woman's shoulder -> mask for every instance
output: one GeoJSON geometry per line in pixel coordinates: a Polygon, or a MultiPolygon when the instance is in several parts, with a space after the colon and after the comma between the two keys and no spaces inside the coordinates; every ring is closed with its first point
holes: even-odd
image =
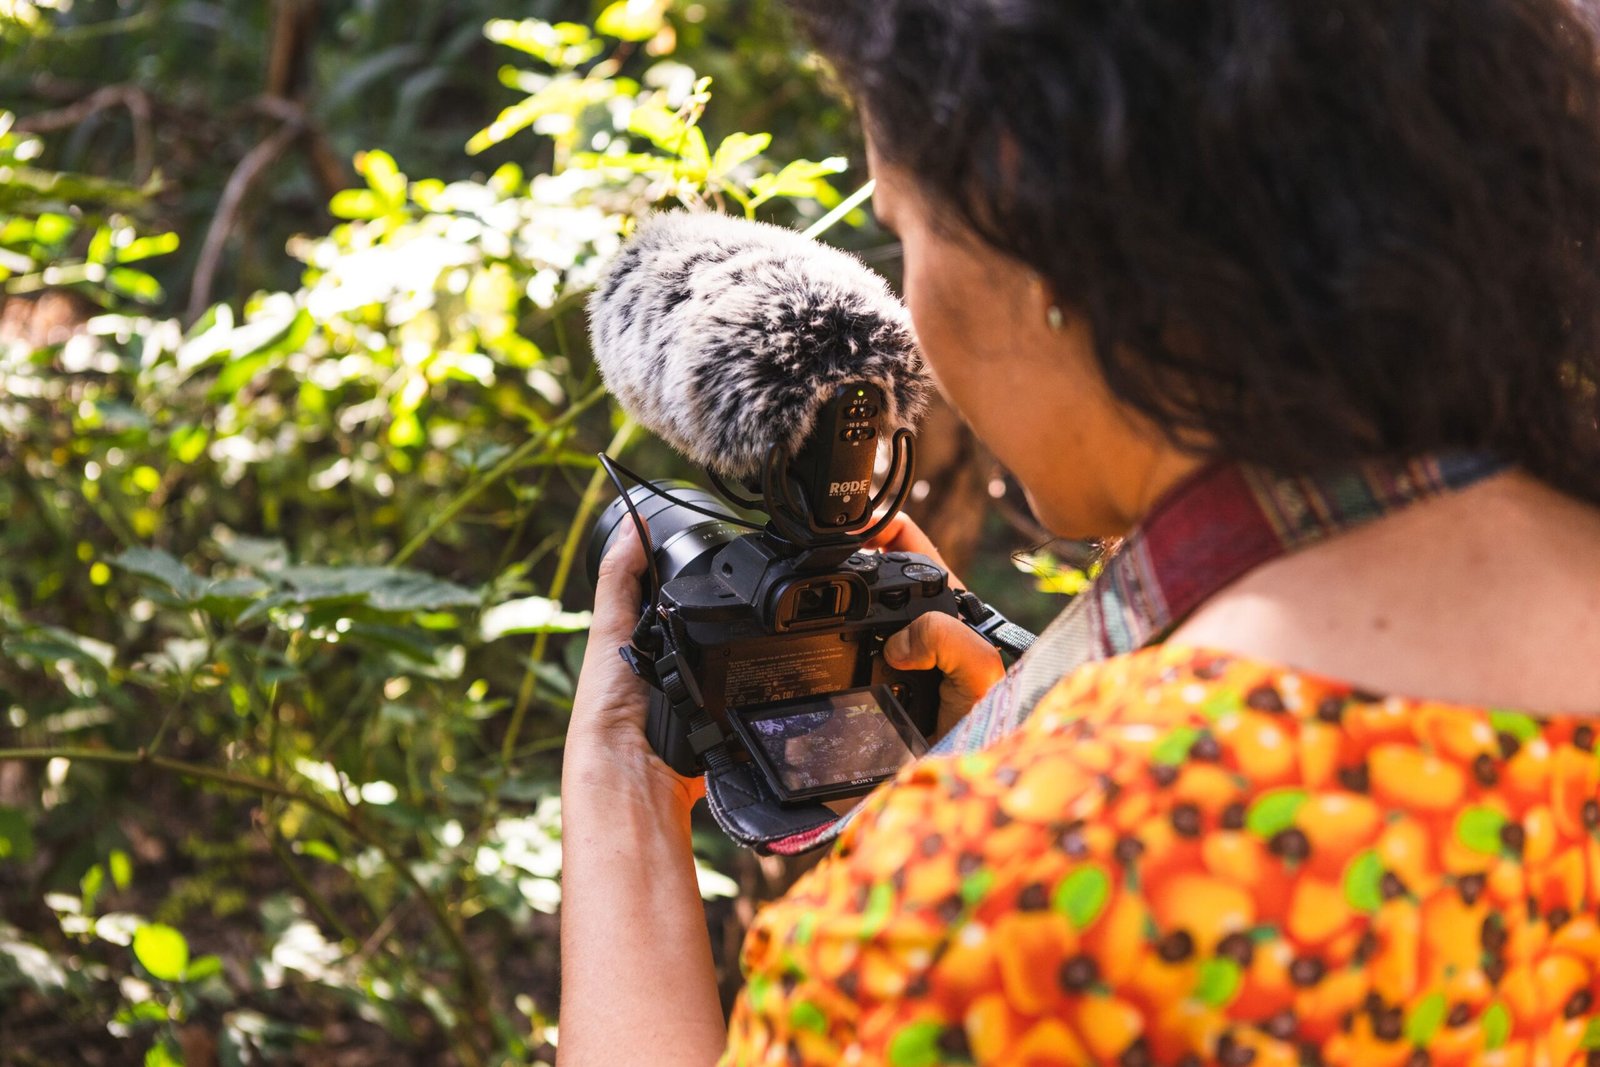
{"type": "Polygon", "coordinates": [[[1347,1062],[1378,1062],[1404,1038],[1413,1049],[1445,1034],[1400,1033],[1396,1019],[1429,1019],[1438,1003],[1463,1025],[1452,1036],[1482,1049],[1486,1032],[1542,1033],[1586,1014],[1596,995],[1600,945],[1593,886],[1600,883],[1600,764],[1590,723],[1372,693],[1282,666],[1199,649],[1162,647],[1092,665],[1058,684],[1017,732],[979,753],[925,760],[871,797],[834,852],[756,922],[746,959],[761,997],[826,1025],[835,1050],[928,1039],[992,1063],[1036,1046],[1069,1051],[1040,1062],[1177,1061],[1195,1049],[1249,1048],[1269,1061],[1309,1042],[1347,1062]],[[1550,979],[1562,987],[1532,998],[1520,995],[1550,979]]]}

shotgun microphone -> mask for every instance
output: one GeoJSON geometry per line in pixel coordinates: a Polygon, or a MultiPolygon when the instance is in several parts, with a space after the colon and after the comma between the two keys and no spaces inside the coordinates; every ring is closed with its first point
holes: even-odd
{"type": "MultiPolygon", "coordinates": [[[[853,432],[872,454],[879,434],[886,441],[913,424],[927,405],[929,379],[904,307],[881,278],[852,256],[779,227],[717,214],[671,212],[643,220],[602,277],[589,304],[592,346],[605,384],[631,416],[678,451],[715,474],[753,487],[774,451],[793,461],[820,428],[849,442],[853,432]],[[841,408],[841,390],[852,390],[841,408]]],[[[860,491],[858,478],[840,478],[860,491]]]]}

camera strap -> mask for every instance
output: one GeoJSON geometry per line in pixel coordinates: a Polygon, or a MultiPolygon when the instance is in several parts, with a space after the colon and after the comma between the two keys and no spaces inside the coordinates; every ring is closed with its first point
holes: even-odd
{"type": "MultiPolygon", "coordinates": [[[[1075,598],[979,704],[923,758],[978,751],[1018,729],[1047,692],[1080,666],[1157,643],[1205,601],[1253,568],[1428,499],[1458,491],[1505,470],[1506,463],[1479,452],[1425,456],[1407,462],[1364,464],[1314,477],[1281,477],[1235,464],[1212,463],[1169,492],[1116,550],[1090,588],[1075,598]]],[[[746,781],[708,775],[708,797],[720,824],[740,843],[769,854],[796,855],[831,842],[850,821],[818,806],[816,810],[742,807],[728,820],[718,807],[751,794],[746,781]]]]}

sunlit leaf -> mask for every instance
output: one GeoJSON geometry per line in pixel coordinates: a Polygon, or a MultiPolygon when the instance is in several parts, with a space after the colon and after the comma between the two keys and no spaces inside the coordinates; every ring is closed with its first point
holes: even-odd
{"type": "Polygon", "coordinates": [[[386,209],[400,208],[405,203],[407,182],[406,176],[399,171],[396,163],[391,155],[380,150],[368,150],[357,155],[356,168],[366,179],[370,187],[377,195],[386,209]]]}
{"type": "Polygon", "coordinates": [[[629,115],[628,131],[644,138],[659,148],[680,157],[691,176],[703,177],[710,169],[710,155],[703,133],[670,109],[658,104],[646,104],[634,109],[629,115]]]}
{"type": "Polygon", "coordinates": [[[597,32],[628,41],[643,41],[653,37],[662,29],[670,0],[617,0],[605,8],[596,20],[595,27],[597,32]]]}
{"type": "Polygon", "coordinates": [[[152,976],[165,981],[178,981],[182,979],[189,963],[189,948],[186,940],[180,932],[166,924],[150,923],[140,928],[133,938],[133,952],[140,963],[152,976]]]}
{"type": "Polygon", "coordinates": [[[787,165],[775,174],[763,175],[754,180],[750,186],[754,202],[758,205],[774,198],[813,199],[829,207],[840,201],[841,195],[825,180],[828,176],[844,172],[849,166],[843,157],[833,157],[819,162],[797,160],[787,165]]]}
{"type": "Polygon", "coordinates": [[[559,602],[547,598],[534,596],[511,601],[493,607],[484,612],[481,621],[481,634],[484,641],[493,641],[510,634],[551,633],[568,633],[582,631],[589,627],[592,617],[590,612],[568,612],[563,610],[559,602]]]}
{"type": "Polygon", "coordinates": [[[179,247],[179,238],[177,234],[169,232],[135,239],[117,251],[115,259],[120,263],[128,263],[171,253],[179,247]]]}
{"type": "Polygon", "coordinates": [[[768,133],[749,134],[743,133],[734,133],[724,139],[718,147],[712,159],[710,171],[712,177],[719,177],[764,152],[771,144],[772,136],[768,133]]]}
{"type": "Polygon", "coordinates": [[[99,864],[93,864],[80,880],[80,896],[82,903],[82,909],[85,914],[93,914],[95,901],[104,885],[106,878],[105,869],[99,864]]]}
{"type": "Polygon", "coordinates": [[[132,882],[132,862],[127,853],[119,849],[111,850],[108,860],[108,865],[113,883],[118,890],[126,890],[132,882]]]}
{"type": "Polygon", "coordinates": [[[162,1038],[147,1051],[144,1061],[144,1067],[184,1067],[184,1062],[180,1050],[166,1038],[162,1038]]]}
{"type": "Polygon", "coordinates": [[[145,272],[130,268],[115,267],[108,272],[106,278],[107,285],[113,290],[131,298],[146,303],[159,303],[164,297],[164,291],[155,278],[145,272]]]}

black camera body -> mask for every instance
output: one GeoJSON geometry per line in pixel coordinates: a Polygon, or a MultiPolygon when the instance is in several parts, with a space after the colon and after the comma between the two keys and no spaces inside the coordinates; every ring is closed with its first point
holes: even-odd
{"type": "MultiPolygon", "coordinates": [[[[929,612],[956,616],[1002,647],[1008,622],[969,593],[952,589],[948,573],[926,555],[864,550],[903,505],[912,485],[914,465],[910,432],[885,433],[883,390],[862,381],[836,388],[823,405],[805,445],[792,456],[773,448],[764,472],[743,486],[761,499],[747,499],[710,474],[723,499],[766,514],[765,524],[741,518],[717,497],[686,482],[637,482],[603,512],[590,541],[590,577],[625,523],[634,523],[651,554],[649,595],[631,644],[620,652],[652,687],[646,730],[649,742],[671,769],[687,777],[705,772],[721,777],[733,765],[751,761],[779,804],[794,805],[860,795],[927,750],[939,712],[940,671],[896,671],[881,654],[888,638],[929,612]],[[890,471],[876,494],[872,490],[879,445],[889,444],[890,471]]],[[[601,457],[612,477],[621,465],[601,457]]]]}
{"type": "MultiPolygon", "coordinates": [[[[833,567],[811,558],[803,568],[779,554],[758,535],[748,535],[727,544],[710,562],[709,573],[676,577],[661,587],[661,606],[679,620],[708,715],[724,730],[742,735],[747,715],[760,715],[773,706],[836,693],[885,687],[922,736],[932,735],[938,712],[940,673],[936,671],[897,671],[880,655],[887,638],[927,612],[958,615],[958,605],[945,572],[926,556],[850,552],[833,567]]],[[[690,744],[686,724],[674,720],[663,695],[654,693],[647,728],[651,743],[666,762],[682,775],[700,772],[699,759],[690,744]]]]}

